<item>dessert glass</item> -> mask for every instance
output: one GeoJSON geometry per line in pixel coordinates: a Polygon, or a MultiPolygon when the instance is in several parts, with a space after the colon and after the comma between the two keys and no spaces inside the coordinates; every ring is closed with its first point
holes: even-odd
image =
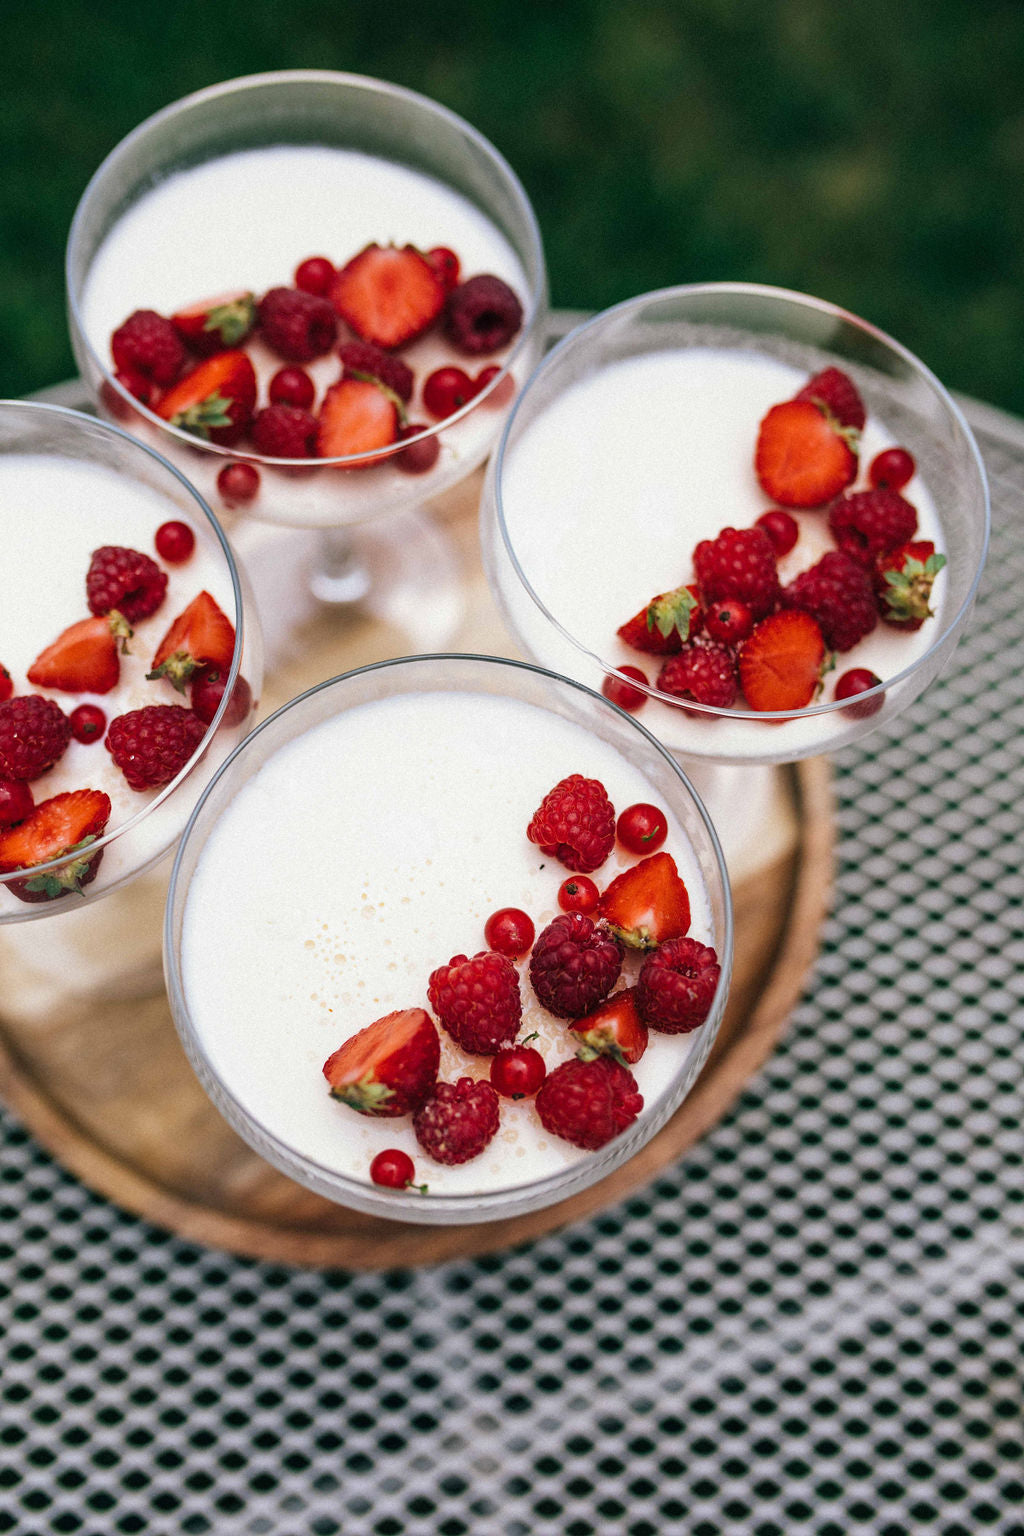
{"type": "MultiPolygon", "coordinates": [[[[678,764],[642,726],[581,685],[518,661],[449,653],[378,663],[324,682],[285,705],[254,731],[223,766],[194,812],[175,859],[165,922],[165,968],[172,1009],[188,1058],[215,1106],[256,1152],[300,1183],[342,1205],[389,1219],[445,1225],[479,1222],[541,1209],[593,1184],[629,1158],[663,1126],[686,1096],[711,1048],[725,1003],[732,958],[732,904],[721,849],[704,809],[678,764]],[[546,754],[552,734],[571,734],[572,752],[605,753],[630,785],[641,781],[668,814],[693,877],[694,934],[716,947],[722,976],[707,1022],[688,1036],[659,1036],[667,1055],[648,1049],[659,1077],[645,1109],[630,1128],[597,1152],[578,1153],[564,1142],[514,1173],[516,1155],[534,1159],[540,1126],[527,1102],[502,1109],[526,1117],[514,1122],[499,1174],[483,1175],[488,1155],[448,1170],[419,1153],[399,1120],[373,1119],[331,1102],[320,1069],[327,1055],[369,1020],[399,1007],[425,1005],[428,970],[448,960],[438,914],[452,889],[484,881],[468,904],[498,905],[513,876],[474,848],[472,805],[478,773],[493,773],[494,735],[466,753],[445,751],[446,724],[461,708],[528,712],[529,730],[513,727],[515,751],[501,762],[508,771],[508,798],[533,793],[515,785],[537,767],[529,758],[530,741],[546,754]],[[400,833],[397,870],[386,801],[368,806],[357,791],[334,796],[328,837],[308,785],[294,784],[295,808],[279,791],[296,763],[290,753],[316,750],[312,733],[340,729],[346,739],[365,727],[367,708],[388,710],[396,753],[406,752],[397,780],[411,797],[436,768],[434,738],[442,737],[438,822],[423,818],[408,858],[430,866],[431,896],[410,890],[400,833]],[[336,936],[350,919],[349,908],[332,914],[331,872],[349,847],[362,853],[366,845],[376,887],[364,894],[358,944],[336,936]],[[381,1189],[370,1182],[364,1133],[377,1151],[405,1135],[427,1191],[381,1189]],[[254,943],[273,976],[252,998],[230,999],[254,1022],[243,1043],[215,997],[221,987],[254,986],[243,950],[254,943]],[[210,933],[208,891],[222,888],[233,865],[252,883],[244,898],[251,913],[210,933]],[[332,969],[367,951],[390,946],[394,961],[356,981],[339,982],[332,969]],[[247,827],[269,825],[261,812],[269,797],[281,810],[285,829],[269,826],[260,859],[247,827]],[[465,824],[465,843],[454,849],[439,830],[449,814],[465,824]],[[407,914],[403,923],[380,922],[380,906],[407,914]],[[436,712],[437,732],[423,730],[423,709],[436,712]],[[407,948],[416,944],[433,958],[425,967],[407,948]],[[410,979],[390,978],[408,964],[410,979]]],[[[530,853],[520,812],[486,799],[491,817],[511,817],[519,860],[550,885],[551,912],[533,911],[538,930],[555,914],[554,893],[566,870],[530,853]]],[[[455,941],[475,949],[477,914],[455,941]]],[[[359,770],[373,778],[381,754],[366,753],[359,770]]],[[[472,1076],[486,1075],[490,1057],[472,1057],[472,1076]]]]}
{"type": "MultiPolygon", "coordinates": [[[[696,487],[686,479],[703,448],[671,414],[671,400],[642,402],[652,427],[614,410],[616,379],[635,380],[637,367],[658,367],[678,353],[712,360],[717,374],[698,410],[696,434],[713,438],[713,413],[730,410],[731,369],[750,358],[786,365],[804,378],[832,364],[849,373],[863,396],[870,422],[883,424],[878,447],[894,440],[912,452],[947,561],[933,592],[936,611],[909,647],[899,636],[879,686],[850,700],[817,703],[796,711],[759,712],[679,702],[652,684],[644,687],[643,723],[693,770],[719,826],[713,778],[719,765],[779,764],[835,750],[896,717],[921,693],[948,659],[970,614],[988,545],[988,490],[978,447],[957,405],[930,371],[898,342],[851,314],[816,298],[755,285],[723,283],[665,289],[624,302],[576,328],[546,357],[513,407],[487,475],[481,507],[481,537],[488,582],[507,622],[529,658],[598,686],[628,663],[660,663],[622,646],[615,630],[656,594],[685,582],[692,546],[727,525],[747,527],[769,503],[753,477],[753,448],[761,413],[800,386],[754,403],[738,500],[721,494],[712,450],[696,487]],[[573,531],[560,553],[549,532],[561,523],[573,531]],[[624,473],[629,484],[612,509],[614,528],[609,534],[608,497],[622,491],[624,473]],[[572,563],[585,551],[586,575],[572,563]],[[574,409],[574,390],[588,403],[574,409]],[[594,386],[606,392],[595,404],[594,386]]],[[[847,652],[838,671],[859,663],[847,652]]],[[[861,465],[871,457],[865,435],[861,465]]]]}
{"type": "MultiPolygon", "coordinates": [[[[438,644],[452,632],[460,614],[458,569],[441,529],[420,510],[468,474],[490,451],[513,395],[540,356],[546,301],[546,280],[539,231],[524,190],[505,160],[475,129],[442,106],[402,87],[352,74],[297,70],[245,77],[202,90],[153,115],[124,139],[99,167],[83,194],[70,231],[66,264],[70,331],[79,368],[101,411],[124,420],[132,432],[158,445],[207,496],[249,565],[260,606],[278,606],[287,580],[347,613],[356,603],[415,636],[417,648],[438,644]],[[507,349],[492,359],[501,365],[485,388],[446,420],[429,424],[421,436],[440,446],[436,464],[424,474],[402,473],[396,451],[311,460],[272,459],[203,441],[169,424],[130,396],[115,378],[109,354],[110,331],[134,307],[161,307],[146,298],[146,246],[132,255],[133,295],[119,316],[97,311],[95,294],[108,240],[152,189],[160,190],[173,173],[207,167],[227,155],[282,146],[351,151],[409,171],[447,197],[456,195],[489,230],[519,274],[524,323],[507,349]],[[223,505],[216,484],[219,470],[240,459],[259,467],[261,491],[244,509],[223,505]]],[[[226,226],[238,246],[231,284],[257,287],[245,274],[246,245],[262,212],[243,200],[242,208],[204,210],[204,219],[226,226]]],[[[351,249],[325,253],[342,262],[369,240],[449,243],[440,234],[424,237],[402,226],[402,209],[381,210],[380,227],[364,221],[351,249]]],[[[293,263],[323,251],[296,249],[291,264],[261,286],[290,283],[293,263]]],[[[202,239],[199,215],[182,237],[194,244],[202,239]]],[[[207,295],[181,292],[166,312],[207,295]]],[[[270,208],[269,219],[288,228],[289,210],[270,208]]],[[[341,374],[336,356],[331,379],[341,374]]]]}

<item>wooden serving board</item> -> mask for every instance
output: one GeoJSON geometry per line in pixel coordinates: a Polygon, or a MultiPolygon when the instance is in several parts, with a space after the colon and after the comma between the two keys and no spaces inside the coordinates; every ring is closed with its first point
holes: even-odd
{"type": "MultiPolygon", "coordinates": [[[[301,1265],[361,1269],[434,1263],[514,1245],[600,1210],[645,1185],[720,1119],[777,1042],[813,962],[831,890],[834,851],[830,771],[824,759],[774,771],[774,837],[763,860],[733,879],[736,960],[730,998],[718,1039],[695,1087],[670,1122],[630,1162],[570,1200],[512,1220],[446,1228],[382,1220],[332,1204],[281,1175],[244,1144],[210,1104],[185,1060],[159,980],[159,937],[166,868],[81,911],[82,935],[73,934],[66,967],[54,947],[63,918],[0,929],[0,1094],[32,1133],[73,1175],[116,1204],[188,1240],[267,1260],[301,1265]],[[134,967],[106,984],[101,961],[83,978],[73,954],[99,942],[114,961],[131,948],[134,967]]],[[[270,683],[261,713],[333,673],[408,650],[405,639],[372,619],[343,625],[320,616],[270,683]]],[[[475,514],[480,478],[476,476],[438,512],[460,549],[467,580],[468,610],[457,649],[493,654],[515,654],[488,596],[477,553],[475,514]]]]}

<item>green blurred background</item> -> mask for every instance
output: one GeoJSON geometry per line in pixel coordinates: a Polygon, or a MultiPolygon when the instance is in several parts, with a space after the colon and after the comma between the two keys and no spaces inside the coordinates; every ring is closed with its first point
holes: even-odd
{"type": "Polygon", "coordinates": [[[821,0],[629,0],[430,0],[426,3],[196,0],[55,0],[17,5],[3,4],[0,75],[0,394],[23,394],[72,373],[63,306],[62,250],[76,201],[103,155],[138,121],[184,93],[230,76],[280,67],[327,67],[377,75],[427,93],[469,119],[498,146],[519,173],[540,217],[556,306],[595,309],[654,287],[702,279],[748,279],[809,291],[848,307],[898,336],[952,387],[1024,414],[1024,8],[1020,0],[861,0],[853,6],[821,0]]]}

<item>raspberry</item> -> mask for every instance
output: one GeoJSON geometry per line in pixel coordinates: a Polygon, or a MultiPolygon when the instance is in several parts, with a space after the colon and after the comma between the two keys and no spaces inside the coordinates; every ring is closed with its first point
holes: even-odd
{"type": "Polygon", "coordinates": [[[274,287],[264,295],[258,306],[259,323],[267,345],[287,361],[305,363],[328,352],[334,344],[337,327],[337,317],[332,305],[325,297],[294,288],[274,287]]]}
{"type": "Polygon", "coordinates": [[[777,603],[779,588],[775,551],[772,542],[762,527],[755,526],[747,529],[724,528],[714,540],[702,540],[696,547],[693,558],[697,580],[705,606],[722,599],[737,598],[748,606],[755,620],[766,616],[777,603]]]}
{"type": "Polygon", "coordinates": [[[474,356],[496,350],[506,345],[519,330],[523,319],[522,305],[513,290],[501,278],[488,274],[479,274],[458,285],[448,296],[444,319],[444,328],[449,339],[460,352],[474,356]]]}
{"type": "Polygon", "coordinates": [[[369,377],[375,379],[390,389],[404,402],[408,403],[413,395],[414,377],[412,370],[402,359],[387,352],[373,343],[359,340],[342,343],[338,351],[345,376],[369,377]]]}
{"type": "Polygon", "coordinates": [[[601,1055],[586,1061],[576,1058],[563,1062],[548,1075],[538,1092],[535,1102],[538,1116],[548,1132],[587,1150],[597,1150],[631,1125],[644,1106],[634,1078],[628,1069],[609,1055],[601,1055]]]}
{"type": "Polygon", "coordinates": [[[71,738],[71,723],[56,702],[37,694],[26,694],[13,697],[0,704],[0,776],[20,780],[31,781],[41,776],[63,755],[71,738]]]}
{"type": "Polygon", "coordinates": [[[734,704],[737,691],[737,671],[735,657],[729,646],[715,641],[697,641],[684,646],[678,655],[669,659],[658,674],[657,685],[661,690],[671,695],[722,708],[729,708],[734,704]]]}
{"type": "Polygon", "coordinates": [[[432,1095],[413,1116],[413,1127],[418,1143],[435,1161],[451,1166],[461,1164],[479,1155],[495,1135],[499,1124],[499,1102],[497,1094],[489,1082],[462,1077],[455,1084],[438,1083],[432,1095]]]}
{"type": "Polygon", "coordinates": [[[782,592],[783,606],[788,609],[798,609],[811,615],[818,622],[827,647],[837,651],[847,651],[875,628],[878,617],[871,577],[862,565],[841,550],[827,551],[816,564],[797,576],[782,592]]]}
{"type": "Polygon", "coordinates": [[[588,1013],[608,995],[618,978],[622,963],[622,952],[616,940],[582,912],[572,911],[556,917],[538,936],[530,960],[529,975],[536,997],[548,1011],[560,1018],[578,1018],[588,1013]]]}
{"type": "Polygon", "coordinates": [[[794,398],[798,400],[809,400],[823,408],[842,427],[859,431],[863,429],[866,419],[865,407],[858,391],[852,380],[838,368],[829,366],[810,379],[794,398]]]}
{"type": "Polygon", "coordinates": [[[205,735],[206,726],[191,709],[175,705],[151,705],[115,717],[108,730],[104,743],[132,789],[139,791],[164,785],[172,780],[188,761],[205,735]]]}
{"type": "Polygon", "coordinates": [[[546,795],[529,823],[526,836],[547,855],[558,858],[568,869],[580,873],[590,873],[604,863],[614,844],[615,811],[603,786],[599,781],[574,774],[562,780],[546,795]]]}
{"type": "Polygon", "coordinates": [[[828,510],[829,525],[839,548],[855,559],[870,565],[877,555],[909,542],[913,538],[917,525],[916,508],[896,491],[882,487],[841,496],[832,503],[828,510]]]}
{"type": "Polygon", "coordinates": [[[651,1028],[664,1033],[674,1034],[690,1032],[704,1022],[712,1005],[720,974],[717,955],[714,949],[687,936],[667,941],[647,956],[637,977],[636,998],[637,1010],[642,1020],[651,1028]]]}
{"type": "Polygon", "coordinates": [[[116,367],[127,375],[140,374],[159,384],[165,385],[175,381],[186,359],[186,349],[171,321],[154,310],[135,310],[114,332],[111,339],[111,352],[116,367]]]}
{"type": "Polygon", "coordinates": [[[101,617],[116,609],[131,625],[155,613],[164,600],[168,579],[166,573],[145,553],[119,546],[104,546],[93,552],[86,577],[86,598],[90,613],[101,617]]]}
{"type": "Polygon", "coordinates": [[[251,436],[254,447],[261,453],[271,457],[293,459],[309,457],[313,451],[318,427],[317,418],[305,409],[282,403],[273,403],[259,411],[254,418],[251,427],[251,436]]]}
{"type": "Polygon", "coordinates": [[[465,1051],[491,1055],[513,1039],[518,1032],[522,1010],[517,970],[506,957],[490,951],[483,951],[471,958],[459,954],[430,974],[428,989],[429,1002],[446,1030],[465,1051]]]}

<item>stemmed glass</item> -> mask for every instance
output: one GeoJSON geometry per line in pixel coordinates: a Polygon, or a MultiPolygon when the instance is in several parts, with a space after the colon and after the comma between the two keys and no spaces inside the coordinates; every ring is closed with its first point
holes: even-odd
{"type": "MultiPolygon", "coordinates": [[[[165,964],[172,1009],[187,1055],[216,1108],[253,1148],[296,1181],[347,1207],[391,1219],[445,1225],[481,1222],[541,1209],[593,1184],[636,1153],[672,1115],[696,1080],[721,1020],[731,968],[733,918],[724,861],[714,830],[681,768],[642,726],[581,685],[518,661],[448,653],[377,663],[322,683],[282,707],[247,738],[213,780],[188,825],[173,870],[165,927],[165,964]],[[599,761],[611,794],[615,783],[661,804],[670,819],[672,843],[692,891],[694,937],[716,948],[722,973],[707,1021],[691,1034],[656,1036],[634,1071],[646,1104],[637,1121],[596,1152],[580,1152],[542,1131],[531,1102],[506,1104],[494,1154],[446,1168],[419,1154],[406,1119],[368,1118],[330,1100],[320,1068],[327,1055],[373,1018],[423,1002],[433,958],[451,945],[480,948],[485,914],[521,897],[538,927],[557,915],[555,892],[566,870],[538,856],[524,835],[533,795],[546,789],[552,762],[570,759],[578,770],[599,761]],[[368,1176],[373,1154],[393,1146],[408,1148],[429,1191],[378,1188],[368,1176]],[[207,897],[243,870],[236,903],[217,911],[207,897]],[[227,1016],[239,1005],[248,1020],[240,1038],[227,1016]],[[341,770],[347,793],[333,792],[341,770]]],[[[487,1075],[488,1056],[447,1060],[453,1046],[442,1040],[442,1077],[487,1075]]],[[[545,1046],[571,1056],[565,1031],[551,1015],[539,1021],[522,1024],[554,1034],[545,1046]]]]}
{"type": "MultiPolygon", "coordinates": [[[[448,640],[460,613],[459,572],[447,538],[425,509],[477,466],[489,451],[513,396],[540,355],[547,285],[538,228],[523,188],[501,155],[475,129],[439,104],[395,85],[350,74],[296,70],[245,77],[200,91],[160,111],[129,134],[100,166],[83,194],[70,232],[66,273],[72,342],[79,368],[99,407],[170,457],[211,501],[250,568],[260,606],[280,622],[282,608],[309,612],[309,592],[344,615],[367,610],[403,630],[416,650],[448,640]],[[453,247],[464,239],[463,274],[491,270],[515,287],[523,307],[522,327],[504,350],[469,364],[431,333],[408,352],[419,382],[441,363],[494,365],[480,390],[442,421],[432,419],[416,394],[408,410],[423,430],[391,449],[331,458],[269,459],[244,446],[210,443],[168,423],[118,382],[110,355],[111,331],[135,308],[155,308],[166,314],[226,290],[290,285],[296,264],[317,253],[342,263],[368,243],[453,247]],[[259,493],[242,504],[217,488],[220,471],[239,460],[258,469],[259,493]],[[286,149],[306,152],[277,166],[252,156],[286,149]],[[247,163],[247,180],[234,194],[232,176],[247,163]],[[157,224],[151,223],[154,191],[163,201],[157,224]],[[340,171],[321,157],[341,150],[340,171]],[[417,451],[425,472],[410,473],[417,451]],[[219,191],[202,190],[211,174],[219,191]]],[[[310,366],[319,391],[341,375],[335,354],[310,366]]],[[[282,364],[265,356],[263,372],[282,364]]]]}

